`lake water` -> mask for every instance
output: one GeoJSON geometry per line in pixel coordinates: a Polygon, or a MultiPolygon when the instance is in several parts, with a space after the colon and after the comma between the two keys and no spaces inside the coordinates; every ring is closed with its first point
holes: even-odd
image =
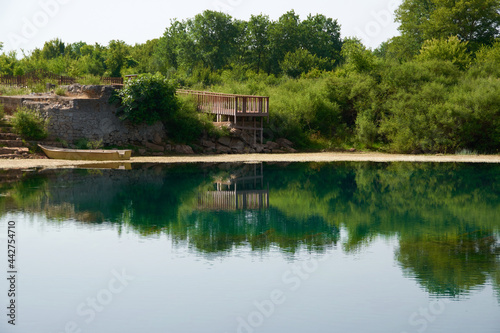
{"type": "Polygon", "coordinates": [[[0,284],[3,311],[0,332],[44,333],[83,332],[101,333],[120,332],[182,333],[187,332],[241,333],[350,332],[500,332],[500,166],[463,164],[358,163],[294,164],[133,165],[131,170],[72,169],[65,170],[0,171],[0,209],[1,269],[8,278],[7,233],[9,225],[15,225],[16,249],[16,326],[8,324],[9,284],[5,276],[0,284]]]}

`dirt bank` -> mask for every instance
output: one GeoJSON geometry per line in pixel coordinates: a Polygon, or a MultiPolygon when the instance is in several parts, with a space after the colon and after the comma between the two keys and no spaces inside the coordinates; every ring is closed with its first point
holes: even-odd
{"type": "MultiPolygon", "coordinates": [[[[258,154],[236,155],[184,156],[162,157],[135,157],[126,162],[135,163],[189,163],[212,162],[332,162],[343,161],[366,162],[427,162],[450,163],[456,162],[465,163],[500,163],[500,155],[402,155],[375,153],[298,153],[296,154],[258,154]]],[[[105,162],[74,161],[39,159],[17,159],[15,160],[0,160],[0,169],[54,168],[58,168],[71,167],[88,164],[107,163],[105,162]]]]}

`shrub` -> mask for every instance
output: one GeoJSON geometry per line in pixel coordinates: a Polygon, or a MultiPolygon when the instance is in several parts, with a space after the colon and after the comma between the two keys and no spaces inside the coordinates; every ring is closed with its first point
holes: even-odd
{"type": "Polygon", "coordinates": [[[208,131],[210,135],[216,133],[210,115],[198,112],[196,102],[192,97],[184,96],[180,98],[178,103],[179,107],[177,111],[170,117],[164,120],[164,124],[168,132],[168,135],[177,142],[188,143],[200,138],[204,131],[208,131]]]}
{"type": "Polygon", "coordinates": [[[176,88],[173,82],[167,79],[160,74],[150,75],[152,74],[145,74],[127,83],[121,91],[115,92],[111,98],[110,102],[120,102],[117,114],[122,120],[127,120],[135,124],[140,124],[145,123],[151,125],[159,121],[169,121],[177,112],[179,108],[179,103],[176,94],[176,88]]]}
{"type": "Polygon", "coordinates": [[[4,118],[5,114],[4,107],[2,103],[0,103],[0,120],[2,120],[4,118]]]}
{"type": "Polygon", "coordinates": [[[61,87],[57,87],[55,90],[55,94],[59,96],[65,96],[66,94],[66,89],[65,89],[61,87]]]}
{"type": "Polygon", "coordinates": [[[88,149],[89,142],[88,139],[84,138],[81,138],[77,140],[76,139],[75,143],[74,143],[77,149],[88,149]]]}
{"type": "Polygon", "coordinates": [[[99,149],[103,147],[103,140],[101,139],[99,140],[92,140],[87,143],[87,145],[86,145],[88,149],[99,149]]]}
{"type": "Polygon", "coordinates": [[[14,115],[12,121],[13,127],[17,134],[21,135],[25,139],[37,140],[41,140],[46,138],[48,134],[47,129],[48,124],[48,120],[43,119],[41,116],[34,111],[26,107],[22,107],[17,109],[17,111],[14,115]]]}

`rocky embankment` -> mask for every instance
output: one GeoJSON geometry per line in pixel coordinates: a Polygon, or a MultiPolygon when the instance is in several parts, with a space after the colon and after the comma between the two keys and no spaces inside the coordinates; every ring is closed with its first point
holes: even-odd
{"type": "Polygon", "coordinates": [[[230,131],[230,135],[218,138],[210,138],[206,137],[202,139],[196,144],[187,145],[177,144],[170,142],[164,142],[159,136],[152,141],[144,141],[139,144],[144,147],[139,150],[139,155],[146,155],[161,156],[169,153],[186,154],[241,154],[264,153],[294,153],[298,152],[293,147],[294,143],[284,138],[277,139],[276,141],[269,141],[263,144],[255,142],[253,135],[249,134],[248,132],[233,128],[230,131]]]}

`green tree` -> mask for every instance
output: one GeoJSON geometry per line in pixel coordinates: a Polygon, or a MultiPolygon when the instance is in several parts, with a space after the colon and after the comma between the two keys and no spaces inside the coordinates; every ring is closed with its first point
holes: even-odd
{"type": "Polygon", "coordinates": [[[301,33],[300,20],[299,16],[295,14],[294,9],[281,16],[278,21],[273,23],[270,30],[270,53],[271,57],[268,72],[276,74],[280,73],[280,64],[284,59],[286,54],[290,52],[292,53],[301,47],[301,33]]]}
{"type": "Polygon", "coordinates": [[[314,16],[309,15],[306,20],[301,22],[301,31],[302,37],[301,46],[307,50],[312,54],[320,58],[331,59],[332,69],[334,62],[340,61],[340,54],[342,46],[342,41],[340,31],[340,26],[337,21],[322,15],[318,14],[314,16]]]}
{"type": "Polygon", "coordinates": [[[268,15],[261,15],[256,16],[252,15],[247,25],[244,47],[245,49],[245,59],[257,73],[263,68],[265,68],[268,62],[269,56],[270,42],[269,37],[271,22],[268,15]]]}
{"type": "Polygon", "coordinates": [[[41,51],[41,56],[42,58],[47,60],[56,58],[62,56],[64,56],[66,48],[66,47],[65,43],[61,40],[57,38],[50,41],[44,43],[44,46],[41,51]]]}
{"type": "Polygon", "coordinates": [[[94,45],[85,45],[80,48],[81,57],[78,60],[76,64],[77,71],[81,74],[78,75],[83,75],[87,74],[97,76],[103,76],[105,72],[105,47],[101,46],[101,45],[97,43],[94,45]]]}
{"type": "Polygon", "coordinates": [[[166,74],[170,68],[176,69],[184,65],[189,68],[192,67],[197,60],[197,55],[194,42],[189,35],[188,32],[187,22],[184,21],[172,20],[170,26],[166,30],[163,36],[159,39],[158,44],[154,53],[154,62],[157,69],[166,74]]]}
{"type": "Polygon", "coordinates": [[[110,41],[106,51],[106,58],[105,63],[107,70],[107,75],[114,77],[120,77],[122,74],[122,69],[126,67],[131,67],[136,64],[134,60],[130,57],[130,47],[124,41],[116,40],[110,41]]]}
{"type": "Polygon", "coordinates": [[[453,36],[457,36],[461,40],[470,42],[469,47],[474,50],[483,44],[492,44],[495,38],[499,36],[500,18],[500,0],[404,0],[402,4],[396,12],[396,20],[401,24],[399,29],[403,35],[407,35],[416,42],[422,44],[425,40],[432,39],[443,39],[453,36]]]}
{"type": "Polygon", "coordinates": [[[377,59],[373,52],[364,46],[359,39],[355,38],[347,38],[344,42],[341,53],[342,57],[344,58],[345,64],[344,68],[349,72],[368,73],[373,71],[376,67],[377,63],[377,59]]]}
{"type": "Polygon", "coordinates": [[[320,58],[316,55],[312,54],[308,50],[304,49],[299,49],[294,52],[290,52],[286,54],[284,60],[280,64],[282,72],[290,77],[296,78],[303,74],[309,73],[313,69],[326,70],[332,67],[332,62],[324,58],[320,58]]]}
{"type": "Polygon", "coordinates": [[[422,61],[436,60],[449,61],[456,65],[461,69],[466,69],[470,64],[472,60],[471,54],[467,50],[468,42],[462,42],[457,36],[452,36],[445,40],[443,39],[434,39],[425,41],[423,45],[420,53],[417,57],[417,60],[422,61]]]}
{"type": "Polygon", "coordinates": [[[149,40],[145,43],[141,44],[137,44],[132,48],[131,53],[131,57],[139,64],[133,69],[135,73],[139,74],[156,72],[156,65],[154,59],[154,53],[158,44],[158,39],[152,39],[154,40],[149,40]]]}
{"type": "Polygon", "coordinates": [[[189,32],[193,41],[195,41],[195,49],[200,59],[203,66],[212,70],[217,70],[223,68],[230,63],[230,60],[234,55],[236,48],[236,41],[239,31],[234,21],[230,15],[224,13],[207,10],[201,14],[197,14],[193,20],[188,21],[189,32]]]}

